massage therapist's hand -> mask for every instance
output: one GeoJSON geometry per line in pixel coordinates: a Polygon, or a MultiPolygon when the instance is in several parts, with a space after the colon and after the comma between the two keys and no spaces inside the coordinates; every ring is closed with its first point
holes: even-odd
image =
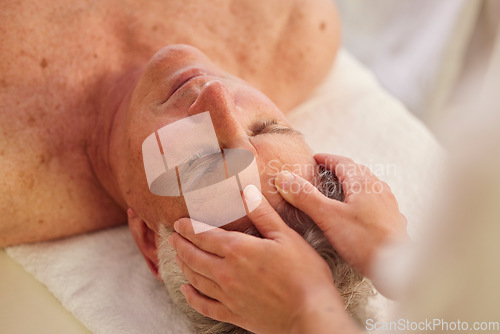
{"type": "Polygon", "coordinates": [[[364,275],[371,278],[370,266],[375,254],[385,242],[397,242],[407,239],[406,228],[406,218],[399,212],[398,204],[388,185],[380,180],[366,167],[355,163],[350,159],[345,157],[323,154],[318,154],[314,157],[318,163],[335,173],[341,184],[345,195],[345,201],[343,202],[327,198],[315,187],[303,178],[288,172],[281,172],[276,178],[275,182],[280,193],[288,202],[309,215],[323,232],[334,248],[344,259],[348,263],[364,275]]]}
{"type": "Polygon", "coordinates": [[[235,231],[226,231],[218,228],[195,234],[191,224],[202,224],[186,218],[175,222],[174,227],[177,232],[170,235],[169,242],[177,252],[176,260],[191,285],[184,285],[181,289],[191,307],[204,315],[220,321],[229,322],[257,333],[321,333],[325,330],[329,333],[349,333],[354,326],[344,311],[344,306],[334,286],[330,270],[326,263],[302,237],[284,223],[254,185],[245,187],[244,195],[249,209],[255,208],[248,216],[264,238],[260,238],[235,231]]]}

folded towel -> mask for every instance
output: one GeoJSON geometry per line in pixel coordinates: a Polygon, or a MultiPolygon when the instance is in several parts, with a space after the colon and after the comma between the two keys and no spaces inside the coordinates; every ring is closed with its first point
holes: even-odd
{"type": "MultiPolygon", "coordinates": [[[[431,134],[398,102],[382,90],[371,74],[345,52],[341,52],[328,78],[311,99],[290,113],[289,118],[294,126],[303,132],[307,141],[315,151],[343,154],[372,167],[375,173],[390,185],[399,201],[401,210],[408,218],[410,225],[410,233],[414,233],[425,218],[424,214],[430,201],[430,195],[442,154],[440,147],[431,134]]],[[[126,226],[55,241],[7,248],[7,253],[22,265],[48,288],[62,304],[94,333],[192,333],[186,318],[175,308],[162,286],[149,271],[126,226]]],[[[374,307],[382,308],[380,300],[374,307]]]]}

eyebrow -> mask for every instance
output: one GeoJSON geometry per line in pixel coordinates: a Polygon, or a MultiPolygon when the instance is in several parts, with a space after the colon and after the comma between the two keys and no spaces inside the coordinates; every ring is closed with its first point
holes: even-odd
{"type": "Polygon", "coordinates": [[[292,128],[286,127],[271,127],[268,129],[263,130],[260,134],[281,134],[294,135],[298,135],[303,136],[303,134],[299,131],[292,128]]]}
{"type": "MultiPolygon", "coordinates": [[[[294,135],[303,136],[302,132],[289,127],[284,126],[280,126],[280,125],[276,123],[274,124],[270,124],[261,129],[256,135],[273,134],[277,134],[294,135]]],[[[212,169],[218,163],[217,159],[210,159],[210,161],[207,165],[203,166],[196,166],[195,170],[196,169],[201,167],[204,173],[212,169]]],[[[204,157],[204,155],[190,158],[187,162],[190,168],[193,163],[204,157]]]]}
{"type": "Polygon", "coordinates": [[[263,123],[256,125],[253,126],[252,131],[254,135],[267,134],[278,134],[297,135],[304,136],[301,132],[289,127],[284,126],[280,125],[277,121],[273,120],[269,121],[267,121],[263,123]]]}

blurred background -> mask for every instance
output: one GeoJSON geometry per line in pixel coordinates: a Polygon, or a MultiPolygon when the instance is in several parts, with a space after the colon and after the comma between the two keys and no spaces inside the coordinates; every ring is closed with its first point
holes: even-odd
{"type": "MultiPolygon", "coordinates": [[[[500,303],[500,267],[497,259],[500,250],[500,124],[500,0],[336,0],[342,21],[344,47],[364,64],[371,69],[385,88],[406,105],[411,112],[429,127],[448,152],[448,161],[443,192],[436,202],[437,212],[429,225],[427,233],[414,250],[417,260],[399,269],[402,277],[411,277],[405,280],[407,292],[402,308],[394,313],[416,321],[427,319],[443,319],[450,322],[460,320],[470,322],[496,322],[498,326],[500,303]]],[[[498,328],[476,332],[487,333],[500,333],[498,328]]],[[[434,192],[433,185],[429,184],[429,191],[434,192]]]]}
{"type": "Polygon", "coordinates": [[[444,135],[438,130],[444,123],[465,124],[474,113],[475,99],[490,68],[493,55],[500,56],[500,1],[494,0],[336,0],[342,22],[344,47],[373,71],[385,88],[403,102],[409,110],[419,118],[442,140],[444,135]]]}
{"type": "MultiPolygon", "coordinates": [[[[500,63],[500,49],[498,45],[500,37],[496,41],[497,46],[490,59],[488,68],[482,74],[481,83],[467,83],[469,91],[459,90],[456,94],[464,94],[456,98],[468,104],[469,117],[461,117],[462,122],[453,121],[455,107],[450,104],[448,119],[437,133],[445,137],[449,156],[446,184],[443,188],[443,194],[437,204],[438,212],[431,221],[426,235],[414,250],[417,258],[412,267],[401,309],[397,314],[418,322],[428,319],[442,319],[447,322],[464,321],[470,328],[451,332],[500,333],[500,289],[498,285],[500,281],[500,265],[498,258],[500,251],[500,160],[500,115],[499,111],[500,63]],[[480,325],[481,330],[474,330],[474,325],[480,325]]],[[[464,73],[475,73],[476,79],[479,74],[465,68],[464,73]]],[[[420,333],[436,333],[434,329],[430,330],[426,329],[420,333]]],[[[443,327],[436,332],[450,332],[443,327]]]]}

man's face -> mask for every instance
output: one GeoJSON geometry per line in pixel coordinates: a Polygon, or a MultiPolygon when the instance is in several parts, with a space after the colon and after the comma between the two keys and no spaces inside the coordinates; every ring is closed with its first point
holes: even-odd
{"type": "MultiPolygon", "coordinates": [[[[192,47],[175,45],[167,47],[157,52],[150,61],[131,95],[125,118],[127,138],[122,156],[123,162],[120,166],[121,184],[128,184],[122,192],[127,195],[126,200],[153,229],[159,221],[170,226],[179,218],[189,216],[183,197],[162,197],[153,195],[149,191],[142,161],[141,146],[145,138],[155,131],[171,123],[196,114],[209,111],[219,144],[223,148],[241,148],[251,151],[255,155],[259,171],[262,191],[275,208],[283,200],[274,187],[274,177],[278,171],[285,169],[293,171],[310,180],[313,179],[315,162],[300,133],[290,128],[286,119],[280,110],[264,95],[241,80],[215,67],[207,57],[198,50],[192,47]]],[[[244,226],[236,226],[233,228],[244,228],[244,226]]]]}

